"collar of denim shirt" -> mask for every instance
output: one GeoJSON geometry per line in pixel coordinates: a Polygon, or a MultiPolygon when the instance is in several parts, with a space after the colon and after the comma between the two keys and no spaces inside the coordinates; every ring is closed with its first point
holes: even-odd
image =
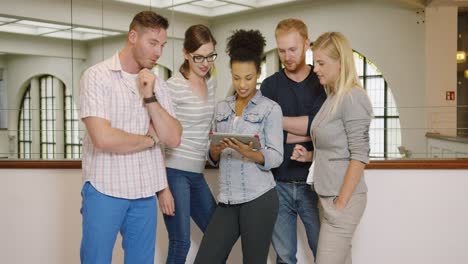
{"type": "MultiPolygon", "coordinates": [[[[257,90],[256,94],[250,99],[248,106],[250,103],[257,104],[258,104],[259,100],[262,98],[262,94],[260,90],[257,90]]],[[[236,95],[234,95],[227,98],[226,97],[226,102],[227,100],[229,107],[230,105],[231,110],[235,112],[235,109],[236,95]]]]}

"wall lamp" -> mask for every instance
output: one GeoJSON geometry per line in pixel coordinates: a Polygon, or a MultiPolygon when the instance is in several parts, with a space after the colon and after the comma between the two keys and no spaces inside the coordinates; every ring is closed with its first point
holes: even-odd
{"type": "Polygon", "coordinates": [[[457,59],[457,63],[462,63],[466,61],[466,52],[464,51],[457,51],[456,57],[457,59]]]}

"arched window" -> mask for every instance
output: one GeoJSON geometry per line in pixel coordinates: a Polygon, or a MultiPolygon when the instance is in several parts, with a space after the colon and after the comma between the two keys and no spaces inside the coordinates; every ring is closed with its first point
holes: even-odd
{"type": "MultiPolygon", "coordinates": [[[[363,86],[366,90],[371,100],[373,106],[374,116],[370,129],[370,141],[371,151],[370,156],[376,158],[384,158],[401,157],[397,148],[401,145],[401,131],[399,114],[393,94],[381,72],[368,58],[358,52],[354,51],[356,69],[363,86]]],[[[306,62],[313,65],[313,55],[311,49],[306,52],[306,62]]]]}
{"type": "Polygon", "coordinates": [[[22,99],[21,107],[18,120],[18,158],[32,158],[51,159],[60,158],[73,159],[81,157],[81,145],[79,133],[79,118],[77,109],[73,99],[73,93],[56,77],[49,75],[42,75],[44,76],[35,77],[30,80],[22,99]]]}
{"type": "Polygon", "coordinates": [[[397,148],[401,145],[401,131],[399,114],[393,94],[382,74],[378,68],[367,58],[358,52],[354,52],[357,70],[364,87],[367,91],[372,102],[374,113],[374,118],[370,128],[371,150],[371,156],[384,158],[395,157],[401,157],[397,148]]]}

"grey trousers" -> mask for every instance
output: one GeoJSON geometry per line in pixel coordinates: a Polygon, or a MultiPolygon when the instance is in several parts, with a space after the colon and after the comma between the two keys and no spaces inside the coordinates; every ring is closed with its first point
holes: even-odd
{"type": "Polygon", "coordinates": [[[361,219],[365,209],[367,201],[367,193],[360,193],[353,195],[345,208],[341,211],[337,211],[334,206],[333,201],[335,197],[319,197],[323,217],[319,235],[316,264],[352,264],[352,259],[351,252],[353,235],[361,219]]]}
{"type": "Polygon", "coordinates": [[[252,201],[241,204],[230,205],[222,204],[218,204],[205,233],[195,260],[193,264],[218,264],[225,263],[236,241],[241,237],[242,243],[243,264],[266,264],[268,256],[272,235],[278,212],[278,198],[276,188],[274,188],[252,201]]]}

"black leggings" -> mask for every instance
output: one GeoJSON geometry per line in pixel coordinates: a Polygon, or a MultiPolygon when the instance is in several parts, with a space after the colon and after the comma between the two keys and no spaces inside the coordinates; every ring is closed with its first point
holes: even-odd
{"type": "Polygon", "coordinates": [[[275,187],[253,201],[241,204],[233,205],[218,204],[205,233],[195,260],[194,264],[220,264],[226,261],[232,248],[241,235],[243,258],[243,264],[258,264],[267,263],[267,260],[271,238],[278,211],[278,197],[275,187]]]}

